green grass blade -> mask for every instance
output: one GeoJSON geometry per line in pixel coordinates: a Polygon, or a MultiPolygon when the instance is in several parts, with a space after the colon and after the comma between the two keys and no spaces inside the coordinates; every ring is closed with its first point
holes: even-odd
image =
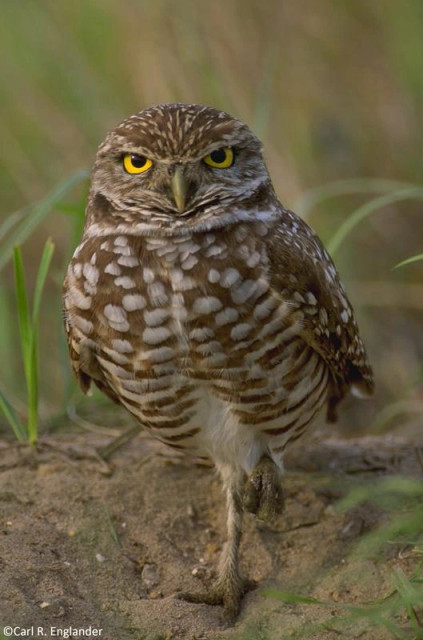
{"type": "Polygon", "coordinates": [[[392,268],[396,269],[415,262],[423,260],[423,254],[419,254],[409,258],[399,263],[392,268]]]}
{"type": "Polygon", "coordinates": [[[49,238],[45,244],[38,271],[35,286],[32,313],[30,313],[26,289],[22,252],[20,246],[14,248],[14,258],[16,293],[18,320],[28,399],[28,412],[27,435],[29,441],[32,445],[37,440],[38,422],[38,322],[42,294],[54,249],[54,245],[49,238]]]}
{"type": "Polygon", "coordinates": [[[0,409],[9,423],[16,437],[20,441],[26,440],[26,432],[25,428],[19,419],[15,411],[0,389],[0,409]]]}
{"type": "Polygon", "coordinates": [[[27,385],[28,407],[28,422],[27,426],[28,438],[30,444],[34,444],[37,440],[38,426],[38,347],[38,338],[37,329],[34,329],[32,336],[31,351],[29,365],[29,373],[27,385]]]}
{"type": "Polygon", "coordinates": [[[29,368],[28,397],[28,438],[31,445],[36,442],[38,431],[39,379],[38,356],[38,324],[41,301],[43,291],[48,271],[54,250],[54,245],[49,238],[45,244],[39,267],[35,284],[32,314],[31,339],[31,348],[29,368]]]}
{"type": "Polygon", "coordinates": [[[62,182],[54,189],[42,200],[36,204],[22,220],[13,230],[5,240],[0,248],[0,270],[7,264],[13,253],[14,246],[21,244],[25,241],[48,214],[63,198],[67,193],[79,183],[87,178],[88,172],[84,170],[79,170],[62,182]]]}
{"type": "Polygon", "coordinates": [[[418,188],[418,185],[383,179],[348,179],[334,181],[313,189],[308,190],[305,194],[298,199],[294,206],[294,211],[307,218],[308,213],[323,201],[339,196],[372,193],[392,193],[402,189],[418,188]]]}
{"type": "Polygon", "coordinates": [[[30,206],[27,206],[11,214],[1,223],[0,228],[0,239],[6,236],[14,226],[18,224],[28,213],[31,208],[30,206]]]}
{"type": "Polygon", "coordinates": [[[122,547],[122,543],[121,542],[118,534],[112,520],[109,510],[105,506],[104,508],[105,514],[108,527],[113,541],[117,547],[122,547]]]}
{"type": "Polygon", "coordinates": [[[42,294],[46,278],[51,261],[54,250],[54,245],[50,239],[48,239],[45,244],[39,267],[35,285],[32,315],[32,322],[34,332],[35,330],[35,326],[38,322],[38,319],[42,294]]]}
{"type": "Polygon", "coordinates": [[[423,188],[419,187],[412,187],[414,188],[403,189],[399,191],[378,197],[371,200],[355,210],[338,229],[327,244],[328,251],[332,255],[337,251],[342,243],[351,231],[364,219],[376,210],[397,202],[409,199],[418,199],[423,198],[423,188]]]}
{"type": "Polygon", "coordinates": [[[29,377],[29,365],[31,353],[32,332],[30,315],[26,290],[24,269],[23,264],[21,247],[14,247],[14,260],[15,282],[18,322],[24,368],[27,384],[29,377]]]}

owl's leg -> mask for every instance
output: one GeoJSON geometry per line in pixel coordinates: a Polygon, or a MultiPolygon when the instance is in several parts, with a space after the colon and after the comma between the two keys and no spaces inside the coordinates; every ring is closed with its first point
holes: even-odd
{"type": "Polygon", "coordinates": [[[267,521],[272,520],[275,515],[282,512],[284,503],[284,499],[283,490],[281,484],[281,474],[279,468],[269,456],[264,454],[250,475],[244,487],[243,504],[245,510],[256,514],[258,518],[267,521]]]}
{"type": "Polygon", "coordinates": [[[243,472],[235,473],[233,469],[221,469],[220,469],[226,491],[227,507],[227,539],[221,555],[219,567],[218,576],[210,591],[202,593],[183,593],[178,596],[188,601],[213,605],[223,605],[226,615],[230,620],[234,620],[238,614],[242,598],[245,593],[256,586],[254,582],[242,579],[239,573],[239,550],[242,532],[242,521],[243,511],[241,495],[243,484],[245,480],[243,472]]]}

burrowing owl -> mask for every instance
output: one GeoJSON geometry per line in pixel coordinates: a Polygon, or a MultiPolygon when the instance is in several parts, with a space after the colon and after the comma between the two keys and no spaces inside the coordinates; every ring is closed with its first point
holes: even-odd
{"type": "Polygon", "coordinates": [[[262,156],[262,144],[246,125],[221,111],[200,105],[170,104],[145,109],[119,124],[100,146],[93,169],[83,238],[70,263],[64,286],[65,322],[73,368],[85,393],[92,382],[131,413],[157,439],[192,455],[211,459],[219,470],[226,493],[228,538],[222,554],[217,581],[206,594],[184,594],[185,599],[223,605],[230,616],[236,616],[247,581],[241,580],[237,566],[243,509],[247,509],[265,520],[279,510],[283,499],[280,484],[283,452],[325,411],[333,421],[337,404],[350,389],[361,396],[373,393],[372,374],[349,301],[331,259],[312,230],[278,201],[262,156]]]}

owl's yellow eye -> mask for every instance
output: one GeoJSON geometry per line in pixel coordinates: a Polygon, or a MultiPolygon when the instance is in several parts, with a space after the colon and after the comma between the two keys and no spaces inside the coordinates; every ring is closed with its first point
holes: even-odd
{"type": "Polygon", "coordinates": [[[221,169],[228,168],[233,165],[234,159],[234,154],[233,150],[229,147],[224,147],[226,148],[221,148],[214,151],[202,159],[206,164],[212,167],[221,169]]]}
{"type": "Polygon", "coordinates": [[[152,165],[152,161],[144,156],[136,154],[128,154],[130,153],[124,155],[123,163],[125,171],[130,174],[139,174],[144,172],[148,170],[152,165]]]}

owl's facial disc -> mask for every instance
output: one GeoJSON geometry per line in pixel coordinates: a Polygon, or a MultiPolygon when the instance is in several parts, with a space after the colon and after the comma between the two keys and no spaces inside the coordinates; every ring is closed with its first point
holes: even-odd
{"type": "Polygon", "coordinates": [[[243,123],[222,112],[198,105],[161,105],[135,114],[117,126],[100,146],[92,175],[91,186],[92,202],[98,193],[109,203],[115,217],[136,224],[140,221],[158,229],[180,228],[185,224],[194,225],[202,221],[220,218],[232,205],[241,211],[244,202],[264,184],[268,184],[269,178],[261,153],[261,143],[243,123]]]}

